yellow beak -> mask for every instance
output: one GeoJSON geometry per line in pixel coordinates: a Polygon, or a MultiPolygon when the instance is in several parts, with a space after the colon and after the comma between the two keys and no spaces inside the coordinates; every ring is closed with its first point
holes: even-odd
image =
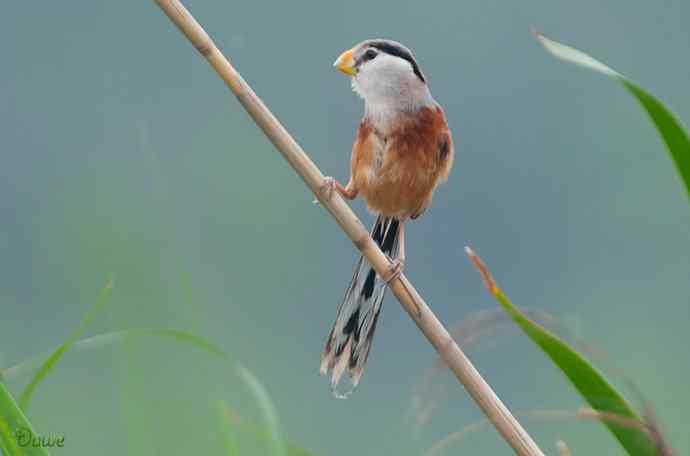
{"type": "Polygon", "coordinates": [[[343,73],[353,76],[356,74],[356,70],[354,66],[353,49],[348,49],[341,54],[336,60],[333,65],[337,69],[343,73]]]}

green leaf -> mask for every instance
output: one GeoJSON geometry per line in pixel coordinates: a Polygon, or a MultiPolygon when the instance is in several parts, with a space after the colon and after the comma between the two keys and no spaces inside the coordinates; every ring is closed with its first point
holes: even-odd
{"type": "Polygon", "coordinates": [[[278,456],[288,456],[287,447],[280,428],[277,413],[267,392],[256,376],[246,368],[239,366],[237,369],[237,374],[244,382],[248,386],[262,413],[269,436],[269,441],[271,449],[271,454],[278,456]]]}
{"type": "Polygon", "coordinates": [[[184,331],[169,329],[143,328],[139,329],[123,330],[113,334],[118,334],[122,337],[142,335],[165,337],[169,338],[195,346],[217,357],[226,361],[230,361],[229,354],[219,347],[200,336],[184,331]]]}
{"type": "Polygon", "coordinates": [[[236,435],[233,431],[233,427],[229,409],[226,403],[222,400],[217,403],[217,408],[219,420],[219,426],[225,450],[226,450],[226,456],[238,456],[239,454],[236,435]]]}
{"type": "Polygon", "coordinates": [[[619,73],[588,55],[576,49],[551,40],[540,34],[534,34],[547,51],[558,58],[601,73],[618,81],[635,97],[648,114],[663,140],[685,185],[686,192],[690,197],[690,136],[684,126],[666,106],[649,92],[619,73]]]}
{"type": "MultiPolygon", "coordinates": [[[[90,337],[76,341],[71,345],[71,350],[87,350],[123,342],[128,338],[133,337],[150,336],[168,338],[181,342],[195,346],[212,355],[226,361],[230,361],[230,355],[223,350],[202,337],[189,332],[171,329],[151,328],[137,328],[110,332],[90,337]]],[[[10,379],[16,378],[34,370],[43,357],[37,357],[25,360],[13,366],[5,368],[0,370],[0,375],[10,379]]]]}
{"type": "Polygon", "coordinates": [[[26,410],[29,402],[37,385],[52,369],[64,354],[83,333],[98,313],[100,312],[107,302],[112,289],[112,281],[109,281],[102,290],[97,300],[83,318],[77,329],[73,331],[66,341],[49,356],[21,394],[19,402],[21,409],[26,410]]]}
{"type": "MultiPolygon", "coordinates": [[[[232,456],[241,454],[238,449],[238,434],[232,431],[236,429],[253,434],[262,441],[272,438],[270,432],[263,428],[259,428],[252,424],[245,421],[223,401],[219,401],[218,406],[218,410],[220,421],[221,431],[227,456],[232,456]]],[[[287,456],[315,456],[315,454],[295,445],[287,443],[287,456]]]]}
{"type": "Polygon", "coordinates": [[[22,439],[37,435],[29,422],[16,403],[4,384],[0,381],[0,446],[5,456],[47,456],[48,452],[45,448],[28,445],[21,445],[22,439]]]}
{"type": "MultiPolygon", "coordinates": [[[[466,251],[470,259],[481,275],[488,289],[511,318],[534,343],[541,348],[544,352],[565,375],[594,410],[640,423],[645,423],[619,392],[579,353],[559,338],[529,318],[513,304],[497,285],[483,261],[467,246],[466,251]]],[[[604,420],[604,424],[631,456],[654,456],[658,454],[656,443],[648,434],[637,428],[623,425],[613,420],[604,420]]]]}

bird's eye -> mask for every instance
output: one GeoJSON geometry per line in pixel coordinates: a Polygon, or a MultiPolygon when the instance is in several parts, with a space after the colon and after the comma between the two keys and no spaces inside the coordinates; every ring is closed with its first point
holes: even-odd
{"type": "Polygon", "coordinates": [[[369,49],[365,52],[364,56],[364,60],[366,61],[373,60],[378,54],[375,50],[371,49],[369,49]]]}

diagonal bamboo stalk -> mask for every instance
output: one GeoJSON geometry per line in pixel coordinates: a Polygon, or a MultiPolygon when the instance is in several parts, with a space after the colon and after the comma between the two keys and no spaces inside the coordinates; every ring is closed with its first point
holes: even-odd
{"type": "MultiPolygon", "coordinates": [[[[210,37],[183,5],[177,0],[156,0],[158,5],[207,61],[235,95],[249,114],[291,166],[335,219],[338,224],[379,274],[383,276],[389,272],[390,262],[370,237],[368,231],[350,208],[340,196],[335,193],[328,201],[321,197],[320,187],[325,177],[316,166],[216,46],[210,37]]],[[[400,275],[398,279],[391,282],[390,288],[404,308],[498,431],[519,456],[543,456],[543,453],[482,377],[412,285],[404,276],[400,275]]]]}

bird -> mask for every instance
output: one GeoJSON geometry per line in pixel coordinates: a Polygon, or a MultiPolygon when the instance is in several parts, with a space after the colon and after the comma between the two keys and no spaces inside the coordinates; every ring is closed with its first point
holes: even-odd
{"type": "Polygon", "coordinates": [[[320,373],[324,375],[331,371],[331,391],[335,397],[345,398],[356,389],[367,361],[387,285],[402,273],[405,260],[405,226],[408,221],[418,218],[429,208],[435,188],[441,183],[447,181],[454,159],[453,139],[442,107],[431,95],[427,79],[411,51],[399,42],[387,39],[368,39],[341,53],[333,64],[336,69],[350,77],[353,91],[364,100],[364,113],[357,130],[351,153],[349,182],[344,186],[330,176],[324,178],[319,190],[323,198],[330,199],[334,192],[349,200],[362,196],[370,212],[378,216],[370,233],[373,239],[390,260],[390,269],[385,277],[380,277],[364,256],[360,257],[330,332],[321,358],[320,373]],[[345,395],[338,392],[337,387],[346,368],[350,378],[351,388],[345,395]]]}

